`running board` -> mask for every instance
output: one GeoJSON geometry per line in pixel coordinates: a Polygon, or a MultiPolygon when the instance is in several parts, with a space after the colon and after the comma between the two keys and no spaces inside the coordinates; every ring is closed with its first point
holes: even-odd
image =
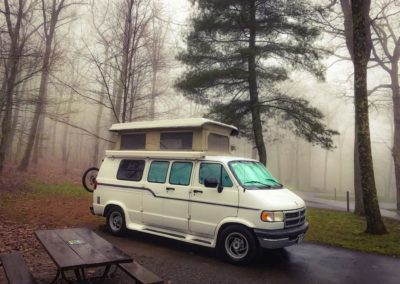
{"type": "Polygon", "coordinates": [[[193,243],[198,244],[203,246],[205,245],[209,247],[212,246],[212,240],[202,239],[201,239],[197,236],[174,233],[166,232],[164,231],[151,228],[143,228],[139,231],[155,234],[161,236],[170,237],[191,243],[193,243]]]}

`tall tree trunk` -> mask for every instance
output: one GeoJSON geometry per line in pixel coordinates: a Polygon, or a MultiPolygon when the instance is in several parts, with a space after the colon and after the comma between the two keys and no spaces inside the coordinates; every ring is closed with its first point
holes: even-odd
{"type": "Polygon", "coordinates": [[[352,0],[353,37],[354,55],[354,82],[356,121],[357,130],[358,148],[361,176],[361,183],[363,191],[364,208],[366,216],[367,224],[366,232],[372,234],[383,234],[387,233],[386,229],[381,217],[377,196],[372,157],[370,137],[368,103],[367,80],[367,66],[369,59],[372,45],[370,32],[369,15],[371,0],[352,0]]]}
{"type": "Polygon", "coordinates": [[[250,27],[249,44],[248,67],[248,78],[249,86],[250,102],[252,118],[252,123],[255,143],[257,148],[260,162],[266,165],[267,161],[267,157],[266,148],[264,143],[262,123],[261,119],[260,110],[260,105],[259,101],[257,84],[256,61],[256,12],[255,1],[250,1],[250,27]]]}
{"type": "Polygon", "coordinates": [[[296,141],[296,145],[295,150],[296,151],[295,156],[295,170],[296,168],[295,182],[296,190],[299,190],[300,186],[300,176],[301,176],[299,163],[300,161],[299,153],[300,151],[299,139],[297,136],[295,140],[296,141]]]}
{"type": "MultiPolygon", "coordinates": [[[[359,165],[358,154],[357,131],[355,128],[354,151],[353,157],[354,171],[354,175],[353,179],[355,198],[355,212],[353,212],[357,215],[364,215],[364,209],[362,192],[361,183],[361,176],[359,165]]],[[[340,0],[342,10],[344,17],[344,25],[345,37],[346,45],[350,55],[353,63],[354,61],[354,56],[353,33],[353,25],[352,10],[350,0],[340,0]]]]}
{"type": "Polygon", "coordinates": [[[93,165],[97,165],[98,164],[99,154],[100,143],[100,139],[98,138],[100,134],[100,128],[101,120],[104,108],[102,104],[104,99],[104,98],[103,94],[100,99],[100,104],[98,105],[98,109],[97,113],[95,129],[95,133],[97,137],[95,138],[93,155],[92,162],[93,165]]]}
{"type": "Polygon", "coordinates": [[[278,179],[282,181],[281,163],[281,158],[280,147],[280,143],[277,143],[276,156],[277,161],[277,165],[278,179]]]}
{"type": "Polygon", "coordinates": [[[355,205],[354,214],[360,216],[364,216],[365,214],[363,202],[363,192],[361,184],[361,179],[360,164],[358,150],[358,149],[357,127],[355,123],[354,145],[353,160],[354,164],[354,176],[353,181],[355,197],[355,205]]]}
{"type": "Polygon", "coordinates": [[[323,179],[324,187],[324,191],[327,192],[328,190],[327,180],[328,164],[329,151],[327,150],[325,150],[324,161],[324,172],[323,179]]]}
{"type": "Polygon", "coordinates": [[[152,77],[151,88],[150,107],[149,116],[150,120],[154,120],[155,116],[155,107],[156,93],[156,89],[157,71],[157,66],[153,65],[155,64],[153,62],[152,69],[152,77]]]}
{"type": "Polygon", "coordinates": [[[134,0],[129,0],[126,14],[125,15],[124,31],[123,48],[122,52],[123,54],[123,58],[121,74],[120,78],[123,90],[122,105],[122,113],[121,122],[126,122],[127,114],[127,102],[129,89],[130,75],[130,63],[131,55],[135,51],[131,50],[132,30],[132,16],[134,0]]]}
{"type": "Polygon", "coordinates": [[[25,132],[27,121],[27,115],[26,106],[23,112],[24,113],[24,117],[20,127],[20,131],[18,136],[18,140],[15,153],[14,155],[15,159],[15,161],[19,161],[23,147],[24,134],[25,132]]]}
{"type": "MultiPolygon", "coordinates": [[[[65,166],[66,164],[67,166],[68,158],[68,133],[69,127],[66,123],[64,126],[62,137],[62,145],[61,150],[62,156],[62,160],[65,166]]],[[[70,115],[72,108],[73,96],[72,92],[71,92],[68,99],[66,111],[67,115],[66,122],[69,122],[70,115]]]]}
{"type": "Polygon", "coordinates": [[[397,210],[400,210],[400,93],[398,71],[398,65],[395,61],[392,65],[392,69],[391,76],[393,108],[394,129],[393,148],[392,152],[393,156],[394,166],[396,185],[397,210]]]}
{"type": "Polygon", "coordinates": [[[38,164],[40,157],[41,159],[42,144],[44,139],[43,130],[44,128],[45,130],[44,123],[44,117],[42,114],[39,119],[38,129],[36,133],[35,138],[33,150],[32,159],[32,163],[36,165],[38,164]]]}
{"type": "MultiPolygon", "coordinates": [[[[6,148],[9,149],[6,154],[6,159],[12,158],[13,153],[12,149],[13,144],[12,143],[15,136],[19,120],[20,108],[21,102],[20,98],[16,98],[18,99],[15,99],[13,104],[14,112],[11,125],[11,133],[10,133],[6,148]]],[[[19,97],[20,90],[25,87],[23,85],[22,88],[20,83],[15,90],[16,97],[19,97]]],[[[25,85],[25,84],[26,83],[22,84],[25,85]]]]}

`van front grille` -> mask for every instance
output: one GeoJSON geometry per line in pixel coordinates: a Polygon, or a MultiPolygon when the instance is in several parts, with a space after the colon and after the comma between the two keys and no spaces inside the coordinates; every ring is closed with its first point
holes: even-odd
{"type": "Polygon", "coordinates": [[[302,209],[290,211],[286,211],[284,212],[285,216],[285,228],[289,228],[299,226],[305,223],[305,213],[306,213],[304,208],[302,208],[302,209]]]}

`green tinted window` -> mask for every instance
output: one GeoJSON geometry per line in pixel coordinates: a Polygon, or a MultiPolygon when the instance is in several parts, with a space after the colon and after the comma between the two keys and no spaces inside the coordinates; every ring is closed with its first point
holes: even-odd
{"type": "Polygon", "coordinates": [[[169,181],[170,184],[181,185],[189,185],[192,168],[192,166],[193,166],[191,162],[175,162],[172,164],[171,171],[169,181]]]}
{"type": "Polygon", "coordinates": [[[149,170],[148,179],[149,182],[158,183],[165,183],[169,165],[169,162],[165,161],[156,161],[152,162],[149,170]]]}
{"type": "Polygon", "coordinates": [[[221,178],[222,180],[222,186],[225,187],[231,187],[233,186],[232,182],[223,166],[221,164],[211,163],[201,163],[200,167],[199,178],[199,183],[204,184],[204,180],[207,179],[216,179],[221,185],[221,178]]]}
{"type": "Polygon", "coordinates": [[[248,161],[235,161],[229,163],[231,169],[240,183],[247,188],[281,188],[282,186],[272,175],[265,167],[264,165],[258,162],[248,161]]]}

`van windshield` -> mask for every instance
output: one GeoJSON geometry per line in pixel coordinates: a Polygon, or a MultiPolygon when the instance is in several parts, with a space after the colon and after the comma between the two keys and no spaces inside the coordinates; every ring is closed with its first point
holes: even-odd
{"type": "Polygon", "coordinates": [[[247,189],[254,189],[252,188],[259,189],[272,188],[276,189],[278,188],[282,188],[282,184],[279,183],[265,167],[262,163],[258,162],[250,161],[234,161],[229,163],[230,167],[233,172],[235,176],[241,184],[243,186],[247,189]]]}

